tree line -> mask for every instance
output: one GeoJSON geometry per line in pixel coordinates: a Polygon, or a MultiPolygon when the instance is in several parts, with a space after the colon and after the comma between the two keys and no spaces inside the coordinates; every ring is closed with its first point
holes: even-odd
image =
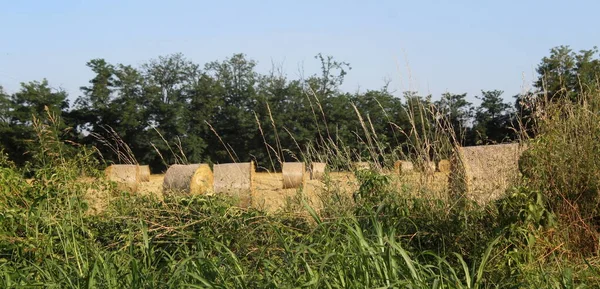
{"type": "Polygon", "coordinates": [[[60,139],[71,144],[95,147],[105,161],[117,163],[137,162],[150,165],[154,171],[164,170],[171,163],[225,162],[253,160],[268,169],[276,169],[278,161],[298,159],[310,148],[317,149],[333,144],[364,154],[366,150],[365,132],[374,135],[379,147],[387,153],[394,153],[396,148],[409,154],[411,149],[405,146],[416,126],[423,127],[435,120],[436,114],[446,119],[458,141],[464,145],[472,145],[507,142],[517,137],[514,127],[517,119],[526,119],[530,110],[529,106],[539,94],[575,99],[578,93],[597,89],[599,66],[596,49],[575,52],[567,46],[552,48],[549,56],[543,58],[538,66],[539,77],[531,93],[514,96],[512,102],[505,102],[501,90],[483,90],[476,97],[481,103],[476,106],[469,102],[465,93],[445,93],[436,100],[430,95],[421,95],[416,92],[406,92],[399,98],[385,84],[378,90],[350,93],[340,88],[351,69],[350,64],[319,54],[314,59],[320,63],[320,71],[307,77],[292,79],[276,70],[263,74],[256,72],[256,62],[243,54],[236,54],[222,61],[215,61],[200,65],[179,54],[161,56],[138,67],[120,63],[112,64],[103,59],[93,59],[86,63],[94,75],[86,86],[81,87],[81,94],[70,104],[66,91],[53,89],[47,80],[24,82],[16,93],[8,94],[0,87],[0,147],[17,165],[25,165],[31,160],[28,153],[36,144],[36,126],[52,122],[60,139]],[[414,107],[425,107],[436,113],[414,117],[414,107]]]}

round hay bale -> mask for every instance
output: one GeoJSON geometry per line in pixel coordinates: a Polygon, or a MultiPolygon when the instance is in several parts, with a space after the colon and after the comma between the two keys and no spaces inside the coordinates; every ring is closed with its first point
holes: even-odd
{"type": "Polygon", "coordinates": [[[143,182],[149,182],[151,173],[150,169],[148,165],[142,165],[138,167],[140,168],[139,169],[140,181],[143,182]]]}
{"type": "Polygon", "coordinates": [[[399,160],[394,163],[394,168],[396,173],[399,174],[410,172],[414,170],[414,166],[412,162],[408,161],[401,161],[399,160]]]}
{"type": "Polygon", "coordinates": [[[450,171],[450,161],[445,159],[444,160],[440,160],[438,163],[438,171],[444,173],[449,173],[450,171]]]}
{"type": "Polygon", "coordinates": [[[313,162],[312,164],[311,162],[310,176],[311,180],[322,180],[324,177],[326,169],[326,163],[319,163],[313,162]]]}
{"type": "Polygon", "coordinates": [[[214,183],[214,194],[225,194],[238,199],[240,207],[248,207],[252,205],[253,193],[253,183],[255,167],[253,162],[247,163],[239,163],[217,164],[213,165],[214,183]]]}
{"type": "Polygon", "coordinates": [[[105,174],[108,179],[117,183],[119,188],[117,189],[132,192],[136,192],[140,181],[139,167],[136,165],[111,165],[105,169],[105,174]]]}
{"type": "Polygon", "coordinates": [[[520,157],[525,147],[515,142],[515,144],[505,144],[467,147],[460,147],[456,148],[450,163],[450,187],[453,193],[459,196],[463,196],[475,201],[482,205],[486,203],[497,199],[503,196],[508,188],[517,181],[519,176],[518,163],[520,157]]]}
{"type": "Polygon", "coordinates": [[[202,164],[180,165],[175,164],[169,167],[164,177],[163,184],[163,193],[167,194],[193,195],[208,194],[212,191],[213,185],[213,174],[208,164],[202,164]]]}
{"type": "Polygon", "coordinates": [[[282,166],[283,185],[283,189],[296,188],[304,185],[305,177],[305,166],[303,162],[284,162],[282,166]]]}
{"type": "Polygon", "coordinates": [[[423,164],[423,172],[427,173],[432,174],[436,171],[436,166],[435,162],[431,161],[425,161],[423,164]]]}

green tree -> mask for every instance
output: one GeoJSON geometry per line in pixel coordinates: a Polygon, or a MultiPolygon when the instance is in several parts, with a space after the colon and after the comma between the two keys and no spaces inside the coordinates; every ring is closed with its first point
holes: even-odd
{"type": "Polygon", "coordinates": [[[202,76],[202,72],[199,66],[179,53],[159,57],[150,61],[142,66],[145,81],[144,98],[147,103],[146,116],[148,120],[148,141],[159,153],[154,152],[148,154],[149,163],[155,168],[166,169],[165,165],[176,163],[182,163],[201,162],[206,144],[202,137],[190,131],[191,115],[201,111],[190,111],[190,109],[197,109],[197,101],[192,101],[193,95],[197,95],[198,83],[202,76]]]}
{"type": "MultiPolygon", "coordinates": [[[[406,116],[401,99],[394,97],[385,87],[380,90],[370,90],[360,94],[356,94],[353,101],[362,115],[369,129],[370,129],[375,142],[380,145],[379,152],[382,153],[386,152],[389,153],[389,149],[397,146],[406,141],[405,136],[398,133],[397,123],[407,123],[406,116]]],[[[360,134],[363,135],[362,131],[360,134]]]]}
{"type": "Polygon", "coordinates": [[[257,124],[254,115],[258,100],[256,88],[259,77],[255,70],[256,62],[246,58],[245,54],[236,54],[220,62],[216,61],[206,64],[205,71],[214,78],[221,87],[217,91],[221,94],[217,97],[222,98],[223,104],[217,108],[216,116],[217,122],[210,123],[214,129],[220,136],[213,135],[207,140],[209,147],[215,148],[210,152],[212,160],[221,161],[249,161],[252,157],[252,148],[256,148],[261,139],[257,124]]]}
{"type": "MultiPolygon", "coordinates": [[[[74,103],[74,107],[70,114],[77,124],[76,128],[78,132],[83,134],[92,133],[98,133],[102,131],[102,126],[113,124],[112,120],[119,114],[110,110],[109,105],[112,100],[111,96],[114,89],[114,66],[109,64],[103,59],[93,59],[86,64],[92,71],[96,75],[89,82],[90,86],[80,88],[84,95],[78,97],[74,103]]],[[[93,138],[89,137],[83,141],[89,144],[95,143],[93,138]]]]}
{"type": "Polygon", "coordinates": [[[443,93],[441,99],[435,102],[436,110],[448,120],[454,130],[454,134],[459,142],[464,143],[469,132],[470,124],[473,114],[473,108],[471,103],[466,100],[467,93],[459,94],[443,93]]]}
{"type": "Polygon", "coordinates": [[[12,139],[13,135],[13,129],[11,125],[11,112],[12,108],[10,96],[5,92],[3,87],[0,85],[0,135],[2,135],[2,138],[0,138],[0,151],[3,151],[3,153],[7,153],[11,159],[14,159],[13,155],[16,148],[13,146],[15,142],[12,139]]]}
{"type": "Polygon", "coordinates": [[[406,91],[403,95],[404,99],[403,108],[403,113],[399,120],[398,125],[401,129],[400,133],[407,138],[402,143],[402,153],[408,156],[423,155],[427,155],[433,157],[435,149],[427,141],[435,139],[436,130],[435,119],[433,119],[432,108],[436,107],[432,101],[430,95],[424,97],[413,91],[406,91]]]}
{"type": "Polygon", "coordinates": [[[149,112],[148,114],[149,101],[144,93],[145,85],[145,81],[143,76],[140,71],[128,65],[119,64],[114,67],[114,80],[113,97],[108,106],[112,118],[110,123],[106,123],[117,133],[121,141],[128,145],[137,161],[143,163],[149,163],[148,156],[152,149],[149,143],[149,134],[154,132],[149,132],[149,112]]]}
{"type": "Polygon", "coordinates": [[[63,138],[68,138],[67,129],[68,125],[62,117],[68,108],[67,93],[62,90],[58,90],[51,88],[47,80],[45,79],[40,82],[36,81],[21,84],[20,90],[12,95],[7,99],[5,93],[1,93],[2,100],[0,102],[2,113],[3,147],[16,164],[21,165],[30,160],[30,156],[26,153],[37,146],[31,142],[36,138],[34,127],[35,121],[46,124],[51,124],[60,130],[63,138]]]}
{"type": "Polygon", "coordinates": [[[131,119],[135,114],[123,99],[126,93],[132,89],[119,90],[118,84],[122,85],[123,81],[118,79],[117,74],[118,68],[102,59],[93,59],[86,63],[95,75],[89,82],[89,86],[79,88],[84,93],[76,99],[74,107],[69,115],[74,121],[82,143],[94,146],[99,150],[105,160],[117,163],[129,163],[135,161],[135,156],[131,156],[128,148],[130,139],[135,138],[124,131],[131,123],[131,119]],[[123,124],[123,118],[129,119],[123,124]],[[115,102],[118,97],[119,101],[115,102]]]}
{"type": "Polygon", "coordinates": [[[190,162],[211,161],[210,155],[206,152],[208,145],[208,140],[215,135],[206,123],[214,123],[218,122],[218,111],[223,107],[223,99],[220,97],[223,93],[223,87],[214,79],[206,73],[202,73],[194,84],[189,89],[186,93],[187,97],[185,113],[186,123],[186,133],[183,140],[186,146],[185,148],[187,157],[190,162]]]}
{"type": "Polygon", "coordinates": [[[262,166],[276,171],[280,168],[278,160],[290,160],[300,157],[300,153],[310,140],[317,136],[316,125],[309,100],[303,89],[301,82],[297,80],[289,81],[285,75],[272,73],[260,76],[257,86],[257,93],[258,101],[254,111],[257,119],[260,124],[262,139],[255,139],[253,153],[258,160],[263,160],[262,166]]]}
{"type": "Polygon", "coordinates": [[[5,92],[3,87],[0,84],[0,125],[4,126],[8,126],[10,123],[11,104],[10,100],[10,96],[5,92]]]}
{"type": "Polygon", "coordinates": [[[350,145],[357,142],[356,133],[359,128],[358,118],[354,112],[351,103],[353,100],[353,96],[349,94],[341,92],[340,87],[343,83],[348,71],[351,70],[350,64],[346,62],[335,60],[333,56],[325,56],[319,53],[315,57],[320,63],[320,73],[311,76],[304,80],[304,91],[315,120],[314,127],[314,137],[317,147],[326,147],[328,142],[332,141],[339,145],[343,144],[350,145]]]}
{"type": "Polygon", "coordinates": [[[537,68],[537,72],[539,76],[535,83],[536,90],[543,92],[552,99],[557,98],[565,98],[576,101],[580,93],[587,93],[598,89],[600,70],[600,61],[593,56],[599,52],[596,47],[590,50],[582,50],[578,52],[574,52],[569,46],[560,46],[550,49],[550,56],[543,58],[537,68]]]}
{"type": "Polygon", "coordinates": [[[482,96],[476,96],[477,99],[481,100],[480,106],[476,109],[475,116],[475,122],[473,127],[474,141],[475,144],[490,143],[500,143],[514,138],[514,133],[510,128],[512,124],[513,116],[510,104],[504,102],[502,98],[503,91],[498,90],[486,91],[482,91],[482,96]]]}
{"type": "Polygon", "coordinates": [[[54,90],[49,86],[48,81],[45,79],[40,82],[36,81],[21,84],[21,89],[11,97],[13,105],[12,116],[12,124],[23,125],[31,125],[33,117],[43,120],[47,119],[49,114],[60,116],[69,106],[67,99],[67,93],[62,90],[54,90]]]}
{"type": "Polygon", "coordinates": [[[326,97],[335,94],[343,83],[343,82],[348,70],[351,70],[351,67],[349,63],[335,60],[333,56],[325,56],[320,53],[314,57],[319,60],[321,64],[321,73],[320,77],[313,77],[315,86],[311,86],[317,90],[315,90],[318,95],[322,97],[326,97]]]}

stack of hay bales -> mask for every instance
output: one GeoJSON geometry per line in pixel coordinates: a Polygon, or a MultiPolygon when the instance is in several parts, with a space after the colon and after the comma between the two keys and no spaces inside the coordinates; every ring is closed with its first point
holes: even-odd
{"type": "Polygon", "coordinates": [[[451,165],[449,160],[445,159],[438,161],[438,163],[437,168],[438,172],[445,173],[447,173],[446,174],[450,172],[450,169],[451,165]]]}
{"type": "Polygon", "coordinates": [[[148,165],[143,165],[139,166],[140,181],[143,182],[149,182],[151,173],[150,169],[148,165]]]}
{"type": "Polygon", "coordinates": [[[140,174],[139,165],[111,165],[105,169],[105,174],[108,179],[117,183],[119,188],[117,189],[132,192],[136,192],[141,179],[140,174]]]}
{"type": "Polygon", "coordinates": [[[324,177],[326,169],[326,163],[314,162],[312,164],[311,162],[310,172],[310,176],[311,180],[322,180],[324,177]]]}
{"type": "Polygon", "coordinates": [[[283,189],[297,188],[303,186],[305,181],[305,164],[302,162],[284,162],[282,166],[283,185],[283,189]]]}
{"type": "Polygon", "coordinates": [[[507,189],[518,180],[519,175],[518,166],[519,157],[525,148],[518,144],[507,144],[467,147],[460,147],[456,148],[450,163],[450,187],[453,193],[470,199],[482,205],[486,203],[502,197],[507,189]]]}
{"type": "Polygon", "coordinates": [[[164,177],[163,184],[163,193],[166,195],[189,195],[210,194],[213,189],[213,174],[208,164],[200,164],[182,165],[176,164],[169,167],[164,177]]]}
{"type": "Polygon", "coordinates": [[[248,163],[239,163],[219,164],[213,165],[214,183],[214,194],[225,194],[237,198],[240,206],[245,208],[252,205],[253,193],[253,182],[255,169],[253,161],[248,163]]]}
{"type": "Polygon", "coordinates": [[[394,163],[394,170],[396,174],[402,174],[406,173],[411,172],[414,170],[414,166],[412,162],[408,161],[401,161],[399,160],[394,163]]]}

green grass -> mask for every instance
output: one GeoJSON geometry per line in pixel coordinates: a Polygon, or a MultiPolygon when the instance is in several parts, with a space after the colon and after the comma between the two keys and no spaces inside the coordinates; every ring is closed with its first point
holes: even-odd
{"type": "MultiPolygon", "coordinates": [[[[102,178],[92,182],[77,181],[80,176],[99,176],[98,164],[92,153],[84,148],[66,149],[58,142],[57,132],[40,124],[39,134],[40,150],[33,152],[35,162],[29,168],[17,168],[0,153],[0,288],[566,288],[600,288],[599,260],[589,244],[569,239],[576,231],[565,215],[567,210],[556,211],[556,196],[563,192],[548,181],[559,174],[562,187],[589,189],[595,185],[595,180],[571,178],[556,168],[546,146],[533,144],[534,149],[529,163],[538,165],[527,167],[528,179],[508,191],[506,197],[482,207],[464,201],[431,199],[393,188],[388,177],[375,170],[356,172],[360,186],[351,198],[346,198],[326,179],[323,210],[316,211],[299,197],[290,208],[271,215],[254,209],[245,210],[232,206],[233,201],[225,197],[173,197],[160,201],[151,197],[124,193],[102,178]],[[90,214],[86,191],[108,188],[111,200],[106,209],[99,214],[90,214]],[[23,172],[34,172],[32,181],[28,183],[23,172]],[[587,249],[577,254],[578,247],[587,249]]],[[[572,118],[557,128],[550,127],[538,139],[540,143],[560,144],[557,156],[573,160],[580,143],[566,138],[561,142],[552,139],[569,128],[578,127],[594,133],[598,121],[586,111],[582,118],[572,118]]],[[[597,171],[594,162],[581,161],[576,168],[583,173],[597,171]]],[[[597,236],[597,231],[587,228],[587,236],[597,236]]],[[[596,148],[591,145],[584,147],[588,153],[596,148]]],[[[427,148],[427,141],[413,146],[427,148]]]]}
{"type": "MultiPolygon", "coordinates": [[[[385,177],[374,173],[361,175],[360,199],[351,214],[323,219],[315,211],[304,203],[305,217],[283,212],[273,215],[254,210],[242,210],[231,206],[231,199],[216,197],[196,197],[168,199],[163,202],[148,197],[132,196],[114,191],[115,199],[101,215],[89,215],[82,195],[85,190],[100,184],[75,182],[67,168],[73,167],[71,161],[42,169],[30,186],[14,168],[1,167],[0,181],[3,187],[0,221],[0,288],[312,288],[574,288],[582,284],[598,285],[597,272],[566,261],[547,266],[543,265],[551,256],[542,261],[524,256],[537,253],[533,247],[515,236],[530,223],[519,219],[510,223],[513,227],[501,223],[499,214],[490,215],[491,207],[470,212],[449,208],[444,204],[405,197],[387,198],[377,193],[385,191],[385,177]]],[[[524,205],[512,200],[505,200],[521,209],[524,205]]]]}

